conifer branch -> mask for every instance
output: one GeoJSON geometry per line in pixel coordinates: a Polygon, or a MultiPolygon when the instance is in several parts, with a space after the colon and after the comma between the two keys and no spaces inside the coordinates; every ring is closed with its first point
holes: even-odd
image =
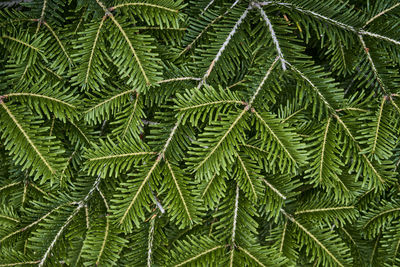
{"type": "Polygon", "coordinates": [[[155,4],[139,2],[133,2],[129,3],[125,3],[119,4],[113,7],[109,8],[109,11],[112,11],[119,8],[130,6],[140,6],[151,7],[163,10],[170,12],[177,13],[180,11],[178,10],[172,9],[167,7],[155,4]]]}
{"type": "Polygon", "coordinates": [[[92,187],[83,199],[78,202],[72,203],[77,205],[77,206],[56,234],[39,263],[38,267],[42,267],[47,259],[51,251],[60,237],[64,231],[68,226],[70,223],[78,213],[86,204],[89,199],[98,186],[101,180],[101,175],[99,174],[92,187]]]}
{"type": "Polygon", "coordinates": [[[319,170],[319,180],[320,184],[322,184],[323,168],[325,163],[324,160],[325,155],[325,151],[327,140],[328,133],[331,120],[331,117],[329,117],[327,123],[324,133],[324,136],[322,144],[321,152],[321,156],[319,170]]]}
{"type": "Polygon", "coordinates": [[[220,15],[213,20],[205,27],[204,28],[193,40],[190,44],[189,44],[180,52],[179,57],[187,51],[191,49],[193,46],[210,27],[215,24],[218,20],[222,19],[224,15],[220,15]]]}
{"type": "Polygon", "coordinates": [[[39,48],[32,45],[16,38],[6,35],[3,35],[2,38],[4,38],[14,41],[23,45],[31,49],[36,51],[37,52],[41,52],[39,48]]]}
{"type": "Polygon", "coordinates": [[[239,122],[246,112],[247,112],[249,108],[247,105],[243,110],[236,118],[232,123],[225,133],[213,148],[201,162],[195,167],[194,171],[196,171],[201,167],[202,167],[205,162],[210,158],[221,145],[233,129],[239,122]]]}
{"type": "Polygon", "coordinates": [[[386,99],[384,96],[381,101],[381,103],[378,116],[377,122],[376,129],[374,137],[373,145],[372,149],[371,154],[374,154],[376,149],[378,139],[379,135],[380,126],[382,118],[384,106],[386,101],[386,99]]]}
{"type": "Polygon", "coordinates": [[[22,265],[32,265],[37,264],[41,261],[39,260],[35,261],[20,262],[14,263],[0,264],[0,267],[8,267],[22,265]]]}
{"type": "Polygon", "coordinates": [[[139,97],[139,93],[136,92],[136,96],[134,104],[133,109],[128,119],[128,122],[124,128],[121,135],[122,135],[122,139],[124,139],[129,129],[129,127],[136,112],[138,105],[139,97]]]}
{"type": "Polygon", "coordinates": [[[168,160],[165,160],[165,162],[167,165],[167,166],[172,178],[173,178],[174,183],[179,195],[184,206],[185,211],[188,216],[189,220],[192,221],[191,215],[188,209],[188,207],[185,199],[182,193],[181,189],[174,172],[168,160]]]}
{"type": "Polygon", "coordinates": [[[265,6],[273,4],[276,5],[291,8],[299,12],[310,15],[327,22],[340,28],[353,32],[357,34],[365,35],[376,38],[380,39],[393,43],[397,45],[400,45],[400,41],[378,34],[363,30],[359,30],[354,27],[330,18],[313,11],[309,10],[303,9],[293,4],[280,2],[270,1],[266,1],[268,2],[262,2],[258,3],[262,6],[265,6]]]}
{"type": "Polygon", "coordinates": [[[129,90],[125,91],[113,96],[112,97],[105,100],[99,103],[85,111],[83,112],[86,114],[114,100],[125,95],[130,94],[136,92],[136,90],[132,89],[134,90],[129,90]]]}
{"type": "Polygon", "coordinates": [[[73,109],[76,109],[76,106],[74,105],[54,97],[49,96],[41,94],[31,93],[26,92],[22,92],[20,93],[13,93],[5,94],[4,97],[8,98],[12,97],[25,96],[32,97],[41,98],[55,102],[56,102],[69,107],[73,109]]]}
{"type": "Polygon", "coordinates": [[[250,5],[242,14],[235,24],[217,53],[203,77],[197,88],[200,88],[206,81],[214,67],[215,63],[217,62],[235,34],[240,26],[247,16],[249,12],[252,8],[250,5]]]}
{"type": "MultiPolygon", "coordinates": [[[[179,53],[179,57],[184,53],[192,48],[193,46],[207,30],[219,20],[221,19],[229,13],[239,2],[239,0],[236,0],[230,7],[230,8],[226,10],[223,14],[217,17],[208,24],[207,25],[194,39],[190,44],[186,46],[184,50],[183,50],[179,53]]],[[[201,13],[201,15],[211,6],[214,1],[215,0],[211,0],[209,3],[201,13]]]]}
{"type": "Polygon", "coordinates": [[[85,81],[84,84],[87,84],[88,82],[90,72],[94,55],[94,52],[96,48],[99,36],[100,36],[100,32],[103,26],[105,19],[106,21],[107,16],[103,16],[101,20],[97,31],[95,37],[93,44],[88,62],[88,65],[85,77],[85,81]]]}
{"type": "Polygon", "coordinates": [[[19,220],[9,216],[3,215],[0,214],[0,218],[1,218],[11,221],[18,223],[21,222],[19,220]]]}
{"type": "Polygon", "coordinates": [[[148,240],[147,257],[147,267],[151,267],[152,265],[152,255],[153,245],[154,235],[155,225],[155,221],[157,217],[156,217],[150,221],[150,228],[148,236],[148,240]]]}
{"type": "Polygon", "coordinates": [[[50,164],[42,154],[41,152],[33,141],[13,114],[9,109],[6,104],[2,101],[0,101],[0,104],[6,112],[15,125],[19,130],[22,134],[26,140],[38,156],[40,159],[52,174],[55,174],[55,171],[50,164]]]}
{"type": "MultiPolygon", "coordinates": [[[[233,222],[231,238],[231,244],[234,248],[235,244],[236,228],[237,224],[237,220],[239,205],[239,187],[237,184],[236,189],[235,200],[234,209],[233,222]]],[[[233,251],[233,248],[232,249],[233,251]]]]}
{"type": "Polygon", "coordinates": [[[185,108],[180,108],[179,111],[185,111],[198,108],[207,106],[211,106],[223,104],[242,104],[243,106],[243,102],[242,101],[234,100],[223,100],[219,101],[216,101],[204,103],[192,106],[184,107],[185,108]]]}
{"type": "Polygon", "coordinates": [[[294,66],[288,62],[285,63],[290,66],[291,69],[295,72],[308,83],[311,87],[317,94],[319,98],[323,101],[328,109],[333,110],[334,110],[330,103],[329,103],[321,92],[310,79],[306,76],[299,70],[294,66]]]}
{"type": "Polygon", "coordinates": [[[38,267],[42,267],[47,259],[56,242],[57,242],[61,235],[70,223],[72,220],[80,210],[83,206],[84,207],[83,203],[79,203],[78,207],[74,210],[72,214],[68,217],[66,221],[59,230],[56,234],[54,238],[48,247],[45,253],[41,259],[38,265],[38,267]]]}
{"type": "Polygon", "coordinates": [[[133,153],[120,154],[104,156],[103,157],[89,158],[88,161],[101,161],[107,159],[120,158],[136,156],[147,155],[154,155],[157,153],[153,152],[131,152],[133,153]]]}
{"type": "Polygon", "coordinates": [[[60,47],[70,63],[72,64],[72,61],[65,48],[63,44],[58,36],[50,25],[45,21],[43,21],[43,23],[49,30],[55,38],[60,47]]]}
{"type": "Polygon", "coordinates": [[[332,253],[318,238],[309,231],[306,227],[301,224],[291,215],[287,213],[282,209],[281,210],[281,211],[290,221],[294,223],[306,234],[331,257],[338,266],[344,267],[344,266],[332,253]]]}
{"type": "Polygon", "coordinates": [[[150,81],[145,71],[141,61],[139,58],[137,53],[133,45],[125,31],[119,23],[112,14],[113,13],[108,13],[111,19],[117,27],[125,39],[136,61],[143,76],[145,80],[147,85],[150,85],[150,81]]]}
{"type": "Polygon", "coordinates": [[[380,212],[371,218],[364,224],[362,228],[364,229],[368,227],[369,225],[370,224],[376,220],[376,219],[385,215],[389,213],[395,212],[396,211],[400,211],[400,208],[394,208],[386,210],[380,212]]]}
{"type": "Polygon", "coordinates": [[[328,211],[345,210],[352,210],[356,207],[352,206],[343,206],[341,207],[322,208],[317,209],[301,210],[297,211],[294,213],[295,215],[309,213],[321,212],[328,211]]]}
{"type": "Polygon", "coordinates": [[[396,3],[398,4],[395,4],[389,8],[386,9],[382,11],[370,19],[364,24],[363,28],[364,28],[369,24],[375,20],[383,15],[399,6],[400,6],[400,3],[396,3]]]}
{"type": "MultiPolygon", "coordinates": [[[[348,136],[352,139],[356,146],[356,147],[361,154],[362,151],[362,149],[357,142],[355,138],[345,123],[341,120],[339,116],[335,114],[333,114],[333,115],[341,125],[342,125],[346,132],[348,136]]],[[[372,164],[371,162],[365,154],[362,154],[362,157],[373,172],[381,183],[385,183],[385,181],[372,164]]]]}
{"type": "Polygon", "coordinates": [[[88,229],[90,229],[89,212],[89,210],[87,205],[85,205],[85,211],[86,227],[88,229]]]}
{"type": "Polygon", "coordinates": [[[248,171],[242,159],[238,153],[237,156],[237,157],[239,161],[240,165],[244,171],[245,172],[245,176],[249,183],[253,194],[254,195],[254,199],[257,199],[257,194],[255,190],[255,188],[248,171]]]}
{"type": "Polygon", "coordinates": [[[139,195],[142,191],[147,182],[150,178],[153,172],[161,161],[161,157],[159,155],[153,165],[150,169],[146,176],[140,185],[137,191],[133,197],[123,215],[119,221],[120,224],[122,224],[125,220],[128,214],[132,207],[135,203],[139,195]]]}
{"type": "Polygon", "coordinates": [[[303,108],[300,109],[294,112],[290,115],[283,119],[282,118],[281,124],[283,124],[287,122],[289,120],[295,116],[299,113],[303,111],[305,109],[303,108]]]}
{"type": "Polygon", "coordinates": [[[39,192],[43,194],[44,195],[52,195],[46,192],[35,184],[36,183],[30,182],[27,183],[39,192]]]}
{"type": "Polygon", "coordinates": [[[262,267],[266,267],[266,265],[265,265],[258,259],[248,251],[245,248],[238,246],[238,249],[243,252],[258,264],[262,267]]]}
{"type": "Polygon", "coordinates": [[[374,246],[372,252],[370,256],[370,258],[369,262],[370,266],[373,266],[373,262],[376,254],[377,252],[378,244],[380,240],[380,234],[376,239],[375,243],[374,241],[374,246]]]}
{"type": "Polygon", "coordinates": [[[257,7],[259,9],[261,16],[264,20],[266,23],[266,24],[270,31],[273,42],[275,45],[278,55],[279,58],[281,62],[282,68],[285,72],[286,68],[286,66],[283,54],[280,47],[278,40],[272,25],[268,17],[262,8],[258,3],[254,3],[253,5],[257,7]]]}
{"type": "Polygon", "coordinates": [[[207,11],[208,8],[213,4],[215,0],[210,0],[208,4],[206,6],[202,11],[201,14],[202,14],[207,11]]]}
{"type": "Polygon", "coordinates": [[[8,188],[21,184],[21,182],[13,182],[15,183],[8,184],[4,186],[0,187],[0,192],[8,188]]]}
{"type": "Polygon", "coordinates": [[[203,192],[201,197],[204,198],[205,195],[209,189],[211,184],[212,184],[212,183],[214,179],[217,175],[215,173],[210,180],[207,184],[207,185],[203,192]]]}
{"type": "Polygon", "coordinates": [[[286,200],[287,197],[283,194],[275,187],[271,184],[265,179],[264,178],[262,179],[265,184],[278,195],[278,196],[284,200],[286,200]]]}
{"type": "Polygon", "coordinates": [[[257,88],[255,92],[250,99],[248,103],[249,103],[249,107],[251,107],[256,98],[264,85],[266,81],[270,75],[278,60],[279,60],[279,56],[278,58],[277,56],[267,71],[261,82],[257,88]]]}
{"type": "Polygon", "coordinates": [[[43,216],[37,220],[28,225],[13,232],[0,239],[0,243],[4,242],[7,239],[16,234],[23,232],[28,229],[36,225],[40,222],[45,219],[53,213],[61,208],[65,206],[71,205],[74,203],[70,202],[68,203],[64,203],[54,208],[47,213],[43,216]]]}
{"type": "Polygon", "coordinates": [[[109,220],[109,216],[106,216],[106,225],[104,235],[103,241],[100,249],[99,254],[96,261],[96,266],[98,266],[100,262],[102,256],[105,248],[109,233],[109,224],[110,224],[109,220]]]}
{"type": "Polygon", "coordinates": [[[292,162],[297,163],[295,159],[291,153],[289,151],[282,141],[278,136],[268,124],[257,111],[253,108],[252,111],[263,125],[265,126],[268,131],[277,142],[283,150],[288,157],[289,157],[292,162]]]}
{"type": "Polygon", "coordinates": [[[177,77],[179,78],[174,78],[163,80],[157,82],[158,84],[171,82],[180,81],[190,80],[199,81],[201,80],[201,78],[193,77],[177,77]]]}
{"type": "Polygon", "coordinates": [[[174,266],[177,267],[184,266],[184,265],[189,263],[203,256],[216,250],[225,247],[223,246],[216,246],[212,248],[202,252],[193,257],[190,258],[174,266]]]}
{"type": "Polygon", "coordinates": [[[359,38],[365,52],[367,56],[369,62],[377,80],[384,93],[387,94],[385,86],[383,83],[383,82],[379,75],[375,65],[367,47],[362,36],[363,35],[359,35],[359,38]]]}
{"type": "Polygon", "coordinates": [[[37,29],[36,30],[36,35],[39,31],[40,27],[44,20],[45,11],[47,6],[47,0],[43,0],[43,4],[40,17],[38,21],[37,29]]]}
{"type": "Polygon", "coordinates": [[[282,254],[283,250],[284,242],[286,235],[287,228],[288,222],[288,220],[286,220],[284,226],[282,234],[282,237],[280,241],[280,248],[279,250],[282,254]]]}

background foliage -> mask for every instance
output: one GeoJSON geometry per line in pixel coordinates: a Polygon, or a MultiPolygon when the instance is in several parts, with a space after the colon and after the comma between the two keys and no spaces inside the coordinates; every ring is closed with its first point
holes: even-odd
{"type": "Polygon", "coordinates": [[[115,1],[34,0],[30,1],[2,1],[0,15],[0,266],[288,266],[400,266],[399,122],[400,104],[400,4],[398,0],[373,1],[349,0],[285,0],[279,1],[215,0],[181,1],[165,0],[115,1]]]}

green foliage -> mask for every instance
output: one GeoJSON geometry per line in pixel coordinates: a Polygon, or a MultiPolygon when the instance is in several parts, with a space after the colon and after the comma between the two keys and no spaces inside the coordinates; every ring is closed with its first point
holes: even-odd
{"type": "Polygon", "coordinates": [[[343,266],[400,266],[399,132],[400,112],[400,0],[374,1],[347,0],[284,0],[280,1],[218,0],[183,1],[179,0],[87,0],[33,0],[29,1],[1,1],[0,9],[0,266],[343,266]]]}

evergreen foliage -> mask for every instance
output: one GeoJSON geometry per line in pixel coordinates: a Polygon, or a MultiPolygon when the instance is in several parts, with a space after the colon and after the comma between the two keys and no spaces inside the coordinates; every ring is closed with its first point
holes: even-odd
{"type": "Polygon", "coordinates": [[[277,0],[269,1],[235,0],[84,0],[0,1],[0,266],[400,266],[399,122],[400,118],[400,0],[277,0]]]}

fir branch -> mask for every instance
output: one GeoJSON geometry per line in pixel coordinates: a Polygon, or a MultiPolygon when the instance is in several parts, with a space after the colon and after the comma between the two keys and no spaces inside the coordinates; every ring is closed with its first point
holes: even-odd
{"type": "Polygon", "coordinates": [[[334,110],[330,103],[327,101],[325,97],[321,92],[310,79],[306,76],[299,70],[294,66],[288,62],[285,63],[290,66],[291,69],[295,72],[309,84],[313,90],[317,93],[318,97],[322,100],[329,110],[334,110]]]}
{"type": "Polygon", "coordinates": [[[287,197],[283,194],[275,187],[271,184],[265,179],[263,177],[262,181],[272,190],[281,198],[284,200],[286,200],[287,197]]]}
{"type": "Polygon", "coordinates": [[[383,216],[389,214],[387,213],[392,213],[398,211],[400,211],[400,208],[391,208],[393,209],[384,210],[378,213],[367,221],[363,226],[362,228],[365,229],[372,223],[379,218],[383,216]]]}
{"type": "Polygon", "coordinates": [[[278,40],[272,25],[268,17],[260,5],[261,4],[255,3],[253,3],[253,6],[257,7],[259,9],[261,16],[264,20],[266,23],[266,24],[270,31],[273,42],[275,45],[278,55],[279,58],[281,62],[282,68],[285,72],[286,68],[286,66],[283,54],[280,47],[278,40]]]}
{"type": "Polygon", "coordinates": [[[323,208],[315,209],[303,210],[299,210],[294,213],[295,215],[307,213],[321,212],[328,211],[344,210],[348,210],[348,209],[352,210],[356,207],[352,206],[342,206],[344,207],[339,207],[323,208]]]}
{"type": "Polygon", "coordinates": [[[49,30],[55,38],[60,47],[70,63],[71,64],[73,63],[64,46],[60,39],[51,26],[45,21],[43,21],[43,23],[49,30]]]}
{"type": "Polygon", "coordinates": [[[37,220],[28,225],[13,232],[5,236],[1,239],[0,238],[0,243],[4,242],[7,239],[17,234],[25,231],[36,225],[40,222],[45,219],[53,213],[58,210],[65,206],[71,205],[75,203],[72,202],[68,202],[70,203],[64,203],[54,208],[44,215],[37,220]]]}
{"type": "Polygon", "coordinates": [[[109,224],[110,226],[109,216],[106,216],[106,226],[104,234],[104,236],[100,251],[96,261],[96,266],[98,266],[100,262],[100,260],[103,254],[107,240],[109,233],[109,224]]]}
{"type": "MultiPolygon", "coordinates": [[[[343,127],[345,130],[347,134],[353,141],[356,145],[356,147],[360,153],[363,151],[357,142],[356,139],[351,132],[345,123],[341,120],[339,116],[335,114],[332,114],[343,127]]],[[[362,157],[373,172],[376,176],[381,184],[383,184],[386,182],[378,172],[376,168],[372,165],[371,161],[369,160],[365,154],[362,154],[362,157]]]]}
{"type": "Polygon", "coordinates": [[[305,227],[301,224],[291,215],[287,213],[283,210],[281,208],[281,211],[285,216],[287,218],[292,222],[294,223],[305,233],[329,255],[338,266],[344,267],[344,266],[326,246],[314,235],[305,227]]]}
{"type": "Polygon", "coordinates": [[[340,28],[353,32],[357,34],[365,35],[376,38],[380,39],[393,43],[397,45],[400,45],[400,41],[381,35],[367,31],[363,30],[359,30],[354,27],[330,18],[313,11],[309,10],[303,9],[293,4],[280,2],[270,1],[266,1],[268,2],[262,2],[258,3],[262,6],[265,6],[273,4],[274,5],[282,6],[291,8],[297,11],[302,13],[311,15],[317,18],[327,22],[340,28]]]}
{"type": "Polygon", "coordinates": [[[110,98],[108,98],[92,107],[85,111],[84,112],[85,114],[89,113],[102,106],[107,104],[108,103],[125,95],[134,93],[137,91],[133,89],[134,90],[130,90],[124,91],[118,94],[113,96],[110,98]]]}
{"type": "Polygon", "coordinates": [[[151,7],[164,10],[170,12],[177,13],[180,11],[174,9],[168,8],[164,6],[149,3],[137,2],[131,2],[129,3],[125,3],[119,4],[108,9],[110,11],[112,11],[119,8],[130,6],[140,6],[151,7]]]}
{"type": "Polygon", "coordinates": [[[39,48],[32,45],[28,43],[13,37],[7,35],[3,35],[2,38],[8,39],[21,44],[37,52],[41,52],[41,50],[39,48]]]}
{"type": "Polygon", "coordinates": [[[237,220],[239,205],[239,187],[237,184],[236,188],[235,201],[233,219],[233,223],[231,237],[231,242],[230,261],[230,267],[234,266],[233,265],[234,254],[236,246],[235,242],[236,230],[237,224],[237,220]]]}
{"type": "Polygon", "coordinates": [[[173,178],[174,183],[178,192],[182,202],[184,206],[185,211],[188,216],[189,220],[192,221],[191,215],[188,209],[188,207],[185,199],[183,195],[180,187],[176,177],[172,168],[168,160],[164,161],[166,162],[167,166],[172,178],[173,178]]]}
{"type": "Polygon", "coordinates": [[[400,6],[400,3],[396,3],[398,4],[395,4],[389,8],[386,9],[382,11],[373,17],[368,20],[364,25],[363,28],[364,28],[369,24],[373,22],[375,20],[388,12],[389,12],[399,6],[400,6]]]}
{"type": "Polygon", "coordinates": [[[253,108],[252,107],[252,111],[260,121],[266,128],[268,131],[280,146],[288,157],[295,163],[297,163],[297,162],[293,156],[289,151],[282,141],[278,136],[272,129],[268,124],[257,111],[253,108]]]}
{"type": "Polygon", "coordinates": [[[325,164],[324,160],[325,154],[325,150],[327,142],[327,138],[330,124],[331,120],[331,117],[329,117],[327,123],[326,122],[326,127],[324,133],[324,135],[322,143],[321,153],[319,171],[319,180],[320,184],[322,184],[323,168],[324,164],[325,164]]]}
{"type": "Polygon", "coordinates": [[[154,155],[157,153],[153,152],[133,152],[131,153],[121,154],[111,155],[100,157],[92,158],[88,158],[88,161],[101,161],[107,159],[120,158],[136,156],[145,155],[154,155]]]}
{"type": "Polygon", "coordinates": [[[190,258],[174,266],[177,267],[184,266],[184,265],[189,263],[199,258],[212,252],[216,250],[225,247],[223,246],[216,246],[212,248],[202,252],[193,257],[190,258]]]}
{"type": "Polygon", "coordinates": [[[0,267],[8,267],[22,265],[30,265],[37,264],[41,261],[39,260],[35,261],[31,261],[21,262],[14,263],[0,264],[0,267]]]}
{"type": "Polygon", "coordinates": [[[89,75],[91,68],[94,55],[94,51],[95,51],[100,34],[100,32],[103,26],[104,22],[107,18],[107,16],[103,16],[101,20],[97,31],[95,37],[93,44],[88,62],[88,65],[85,77],[84,85],[88,83],[89,75]]]}
{"type": "Polygon", "coordinates": [[[145,71],[141,61],[139,58],[137,53],[131,41],[125,31],[120,24],[115,18],[109,11],[106,11],[106,12],[113,22],[117,27],[125,39],[136,61],[143,76],[145,80],[147,85],[150,85],[150,81],[145,71]]]}
{"type": "Polygon", "coordinates": [[[55,170],[52,167],[48,161],[42,154],[35,143],[34,143],[30,137],[16,118],[7,106],[3,101],[0,101],[0,104],[2,107],[6,112],[15,125],[19,130],[25,138],[26,140],[38,156],[40,159],[52,174],[55,174],[55,170]]]}
{"type": "Polygon", "coordinates": [[[248,103],[249,105],[250,108],[261,90],[266,81],[270,75],[278,60],[279,60],[279,56],[278,58],[277,56],[267,71],[265,75],[254,93],[250,99],[248,103]]]}
{"type": "Polygon", "coordinates": [[[136,92],[136,98],[134,104],[133,109],[130,116],[129,117],[128,121],[122,132],[122,139],[124,139],[129,129],[129,127],[136,112],[138,105],[139,97],[139,93],[136,92]]]}
{"type": "Polygon", "coordinates": [[[288,220],[286,220],[284,226],[282,233],[282,237],[280,241],[280,246],[279,250],[282,254],[283,250],[284,242],[286,235],[287,230],[288,220]]]}
{"type": "Polygon", "coordinates": [[[246,166],[245,165],[242,159],[238,153],[237,157],[239,161],[240,165],[244,171],[245,172],[245,176],[249,183],[251,187],[252,192],[254,196],[254,199],[257,199],[257,194],[255,190],[255,187],[252,181],[246,166]]]}
{"type": "Polygon", "coordinates": [[[216,174],[214,174],[210,180],[207,184],[207,185],[202,194],[202,198],[204,198],[205,194],[206,194],[210,187],[210,186],[214,180],[216,176],[216,174]]]}
{"type": "Polygon", "coordinates": [[[150,221],[150,228],[148,236],[148,240],[147,257],[147,267],[151,267],[152,265],[152,253],[153,247],[154,235],[155,225],[155,221],[157,217],[156,217],[150,221]]]}
{"type": "Polygon", "coordinates": [[[229,43],[237,31],[239,27],[245,19],[252,8],[250,5],[242,14],[235,24],[222,45],[218,51],[216,55],[212,61],[208,69],[202,78],[202,79],[197,88],[200,88],[206,81],[214,67],[215,64],[219,59],[229,43]]]}
{"type": "Polygon", "coordinates": [[[41,13],[40,17],[38,21],[38,24],[36,30],[36,35],[39,31],[40,27],[44,20],[45,11],[47,6],[47,0],[43,0],[43,4],[41,13]]]}
{"type": "Polygon", "coordinates": [[[384,93],[387,94],[385,86],[383,83],[383,82],[379,75],[375,65],[367,47],[362,36],[363,35],[359,35],[359,38],[363,48],[368,58],[368,60],[374,73],[377,80],[384,93]]]}
{"type": "Polygon", "coordinates": [[[1,218],[11,221],[18,223],[20,222],[18,219],[8,216],[0,214],[0,218],[1,218]]]}
{"type": "Polygon", "coordinates": [[[157,82],[158,84],[165,83],[180,81],[190,80],[199,81],[201,80],[201,78],[193,77],[176,77],[178,78],[174,78],[163,80],[157,82]]]}
{"type": "Polygon", "coordinates": [[[241,252],[242,251],[248,256],[256,262],[262,267],[266,267],[266,265],[265,265],[258,259],[248,251],[245,248],[238,246],[238,248],[241,252]]]}
{"type": "Polygon", "coordinates": [[[207,11],[208,8],[213,4],[215,0],[210,0],[208,4],[206,6],[202,11],[201,14],[202,14],[206,11],[207,11]]]}
{"type": "Polygon", "coordinates": [[[0,192],[8,188],[21,184],[21,182],[13,182],[15,183],[8,184],[1,187],[0,188],[0,192]]]}
{"type": "Polygon", "coordinates": [[[124,220],[125,221],[128,214],[132,207],[135,203],[139,195],[142,191],[147,182],[150,178],[153,172],[161,161],[161,156],[158,156],[152,167],[150,169],[143,181],[141,183],[139,187],[129,204],[118,223],[123,224],[124,220]]]}
{"type": "Polygon", "coordinates": [[[244,104],[243,101],[233,100],[223,100],[219,101],[216,101],[204,103],[196,105],[186,107],[178,109],[180,110],[178,111],[185,111],[193,109],[196,109],[200,107],[212,106],[216,105],[227,104],[244,104]]]}
{"type": "Polygon", "coordinates": [[[216,151],[221,145],[225,140],[236,125],[237,125],[244,115],[249,109],[249,108],[247,105],[242,111],[231,124],[230,126],[224,134],[219,140],[216,144],[203,160],[194,168],[194,171],[196,171],[204,165],[207,161],[216,151]]]}
{"type": "Polygon", "coordinates": [[[21,96],[25,96],[32,97],[41,98],[52,101],[56,102],[69,107],[73,109],[76,109],[76,106],[74,105],[54,97],[49,96],[41,94],[31,93],[25,92],[21,92],[19,93],[13,93],[5,94],[4,97],[9,98],[21,96]]]}
{"type": "Polygon", "coordinates": [[[75,209],[73,213],[69,216],[64,224],[56,234],[54,238],[48,247],[45,253],[41,259],[38,265],[38,267],[42,267],[47,259],[51,251],[55,245],[55,244],[60,237],[61,235],[70,223],[72,220],[84,205],[82,204],[84,203],[79,203],[78,207],[75,209]]]}
{"type": "Polygon", "coordinates": [[[385,101],[386,103],[386,99],[385,97],[381,100],[381,104],[380,106],[378,118],[374,138],[371,154],[374,154],[376,150],[377,143],[379,135],[379,131],[380,129],[383,112],[385,101]]]}

